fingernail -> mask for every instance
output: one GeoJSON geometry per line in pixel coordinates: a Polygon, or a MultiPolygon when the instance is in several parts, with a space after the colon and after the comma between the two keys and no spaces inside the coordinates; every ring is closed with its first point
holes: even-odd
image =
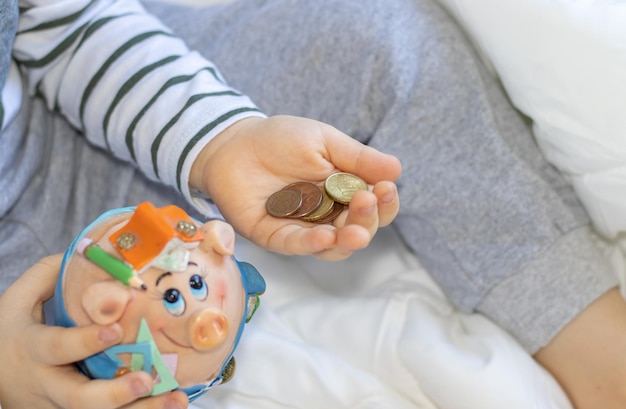
{"type": "Polygon", "coordinates": [[[168,399],[165,404],[165,409],[183,409],[183,407],[179,401],[175,399],[168,399]]]}
{"type": "Polygon", "coordinates": [[[394,201],[396,196],[396,192],[395,189],[386,193],[381,197],[381,201],[385,204],[389,204],[393,202],[394,201]]]}
{"type": "Polygon", "coordinates": [[[141,379],[133,379],[131,382],[131,388],[133,392],[136,396],[140,397],[148,395],[151,391],[152,389],[152,385],[146,382],[145,380],[141,379]]]}
{"type": "Polygon", "coordinates": [[[369,216],[375,212],[377,207],[375,204],[366,207],[362,209],[361,210],[360,212],[362,216],[369,216]]]}
{"type": "Polygon", "coordinates": [[[118,341],[121,335],[121,331],[119,325],[114,325],[104,328],[102,328],[99,333],[99,338],[102,342],[106,344],[110,344],[118,341]]]}

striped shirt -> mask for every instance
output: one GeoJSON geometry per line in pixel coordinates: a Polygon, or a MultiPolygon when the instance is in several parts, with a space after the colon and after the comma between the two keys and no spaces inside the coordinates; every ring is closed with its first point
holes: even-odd
{"type": "Polygon", "coordinates": [[[20,0],[20,17],[12,52],[14,61],[1,95],[2,127],[6,126],[19,107],[23,80],[29,94],[43,97],[49,109],[62,113],[73,126],[81,130],[89,141],[119,158],[136,164],[146,176],[176,188],[201,211],[208,215],[211,211],[208,204],[199,194],[189,191],[188,180],[192,164],[201,150],[211,138],[236,121],[248,116],[264,116],[250,99],[227,85],[216,67],[204,57],[191,50],[156,18],[147,13],[136,0],[20,0]]]}

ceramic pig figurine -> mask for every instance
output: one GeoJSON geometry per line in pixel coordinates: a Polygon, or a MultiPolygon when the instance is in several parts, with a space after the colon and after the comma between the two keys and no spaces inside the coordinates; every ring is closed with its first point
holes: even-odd
{"type": "Polygon", "coordinates": [[[154,395],[176,389],[184,390],[192,400],[213,386],[228,380],[234,369],[233,353],[246,322],[251,318],[259,303],[259,295],[265,291],[265,281],[251,264],[236,260],[233,255],[235,235],[231,226],[222,221],[214,220],[201,224],[191,218],[180,208],[173,206],[155,208],[151,203],[145,202],[134,208],[117,209],[103,214],[77,236],[66,252],[55,294],[55,324],[69,327],[95,323],[104,325],[118,322],[125,329],[122,343],[77,364],[84,373],[93,378],[112,378],[132,370],[145,370],[155,377],[154,395]]]}

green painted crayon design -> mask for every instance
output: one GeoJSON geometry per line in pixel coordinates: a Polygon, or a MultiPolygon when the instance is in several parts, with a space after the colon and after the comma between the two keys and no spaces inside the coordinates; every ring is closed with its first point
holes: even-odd
{"type": "Polygon", "coordinates": [[[85,246],[82,252],[86,258],[101,268],[114,278],[126,285],[143,290],[147,289],[146,285],[138,278],[133,268],[123,261],[115,257],[104,250],[98,245],[91,240],[90,243],[85,246]]]}

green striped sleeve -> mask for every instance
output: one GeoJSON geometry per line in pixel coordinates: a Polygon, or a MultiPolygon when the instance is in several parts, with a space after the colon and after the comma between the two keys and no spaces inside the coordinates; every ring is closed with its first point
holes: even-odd
{"type": "MultiPolygon", "coordinates": [[[[84,14],[85,10],[89,8],[96,0],[91,0],[86,6],[76,12],[69,15],[56,18],[50,21],[46,21],[35,26],[31,28],[23,30],[17,32],[18,35],[37,31],[43,31],[63,26],[69,25],[77,20],[84,14]]],[[[25,13],[30,9],[20,9],[20,13],[25,13]]]]}
{"type": "Polygon", "coordinates": [[[241,95],[233,91],[224,91],[220,92],[199,94],[191,96],[187,102],[168,122],[158,134],[154,141],[153,141],[151,149],[153,170],[157,178],[159,176],[158,159],[158,154],[161,143],[164,136],[180,119],[186,111],[196,103],[206,98],[224,96],[228,95],[236,96],[241,95]]]}
{"type": "MultiPolygon", "coordinates": [[[[172,34],[168,32],[160,30],[156,30],[143,33],[132,38],[126,42],[116,50],[112,54],[98,70],[88,83],[82,96],[79,111],[79,118],[84,127],[84,114],[86,105],[94,89],[110,67],[127,52],[134,47],[139,45],[148,38],[159,35],[168,36],[172,36],[172,34]]],[[[110,147],[107,141],[107,149],[110,150],[110,147]]]]}
{"type": "Polygon", "coordinates": [[[134,117],[127,130],[125,138],[126,145],[130,156],[135,163],[137,160],[133,142],[133,137],[135,129],[140,121],[148,111],[165,92],[172,87],[192,80],[199,74],[204,71],[210,72],[214,78],[218,78],[213,67],[204,67],[191,74],[187,75],[179,75],[169,79],[166,82],[150,99],[146,105],[142,107],[138,114],[134,117]]]}
{"type": "Polygon", "coordinates": [[[182,172],[183,166],[190,152],[202,138],[219,125],[227,121],[234,116],[248,112],[261,112],[257,107],[243,107],[228,112],[222,115],[205,126],[192,138],[189,141],[185,147],[178,161],[176,176],[177,189],[182,192],[182,172]]]}
{"type": "Polygon", "coordinates": [[[102,125],[105,142],[108,146],[109,145],[107,128],[112,114],[124,96],[128,94],[139,81],[155,70],[180,58],[180,55],[172,55],[174,56],[169,56],[142,68],[128,79],[122,86],[115,96],[104,116],[102,125]]]}

